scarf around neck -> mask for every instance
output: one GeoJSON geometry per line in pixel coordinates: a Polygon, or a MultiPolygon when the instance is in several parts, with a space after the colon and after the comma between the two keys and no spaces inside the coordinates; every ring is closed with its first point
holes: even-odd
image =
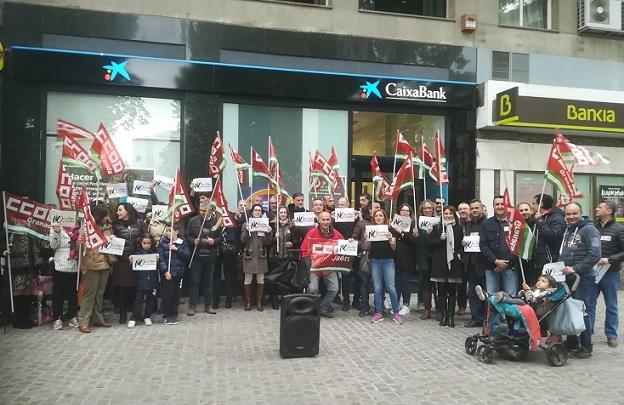
{"type": "Polygon", "coordinates": [[[445,230],[446,236],[446,248],[447,264],[449,271],[451,268],[451,262],[454,258],[454,232],[453,228],[457,222],[454,220],[451,221],[444,221],[445,230]]]}

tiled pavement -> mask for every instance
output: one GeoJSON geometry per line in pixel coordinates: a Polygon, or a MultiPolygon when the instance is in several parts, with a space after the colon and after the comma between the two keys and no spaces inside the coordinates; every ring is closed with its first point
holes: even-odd
{"type": "MultiPolygon", "coordinates": [[[[53,331],[50,325],[26,331],[9,329],[6,335],[0,334],[0,404],[130,404],[153,403],[189,404],[353,404],[370,403],[407,404],[525,404],[531,402],[554,404],[621,404],[624,400],[624,347],[613,349],[606,346],[602,326],[596,329],[594,356],[586,360],[571,359],[566,367],[554,368],[548,364],[543,351],[530,353],[527,361],[518,364],[497,358],[492,365],[483,364],[464,352],[464,339],[476,330],[462,328],[463,318],[458,318],[458,328],[439,327],[435,321],[420,321],[414,311],[402,327],[389,320],[374,325],[357,316],[357,311],[341,312],[338,308],[336,319],[322,319],[320,355],[315,358],[282,360],[278,353],[279,311],[272,310],[244,312],[239,304],[232,309],[220,309],[217,315],[199,314],[191,318],[182,315],[180,325],[166,326],[157,321],[151,328],[141,324],[131,331],[119,323],[108,329],[95,329],[89,336],[67,328],[61,331],[53,331]]],[[[598,325],[602,323],[604,306],[600,303],[598,325]]]]}

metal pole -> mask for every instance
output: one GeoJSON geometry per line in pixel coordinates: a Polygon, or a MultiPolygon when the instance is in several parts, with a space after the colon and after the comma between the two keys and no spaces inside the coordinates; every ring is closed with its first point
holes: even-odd
{"type": "Polygon", "coordinates": [[[7,263],[9,282],[9,287],[11,308],[11,312],[14,313],[14,304],[12,284],[11,256],[10,247],[8,228],[8,220],[6,206],[6,194],[3,190],[3,206],[5,221],[5,233],[7,245],[7,250],[9,250],[9,254],[7,258],[7,263]]]}

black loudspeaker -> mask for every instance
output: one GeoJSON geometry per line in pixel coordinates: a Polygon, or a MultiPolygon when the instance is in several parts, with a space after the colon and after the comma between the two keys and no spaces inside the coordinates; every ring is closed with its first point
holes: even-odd
{"type": "Polygon", "coordinates": [[[318,295],[306,294],[293,294],[282,297],[281,306],[280,343],[280,354],[281,358],[313,357],[319,354],[320,324],[320,300],[318,295]]]}

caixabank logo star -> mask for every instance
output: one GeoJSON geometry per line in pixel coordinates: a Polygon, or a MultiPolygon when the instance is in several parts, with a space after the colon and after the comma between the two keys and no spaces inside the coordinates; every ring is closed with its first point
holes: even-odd
{"type": "Polygon", "coordinates": [[[368,81],[363,85],[358,86],[361,88],[360,99],[361,101],[368,100],[371,95],[371,94],[376,96],[377,98],[381,99],[383,98],[378,88],[378,86],[380,82],[380,80],[376,80],[378,81],[372,83],[368,81]]]}
{"type": "Polygon", "coordinates": [[[104,76],[105,80],[110,81],[114,81],[118,74],[127,80],[127,81],[131,81],[131,78],[126,69],[128,62],[127,60],[121,63],[116,63],[115,61],[111,61],[109,65],[103,65],[102,67],[106,72],[104,76]]]}

